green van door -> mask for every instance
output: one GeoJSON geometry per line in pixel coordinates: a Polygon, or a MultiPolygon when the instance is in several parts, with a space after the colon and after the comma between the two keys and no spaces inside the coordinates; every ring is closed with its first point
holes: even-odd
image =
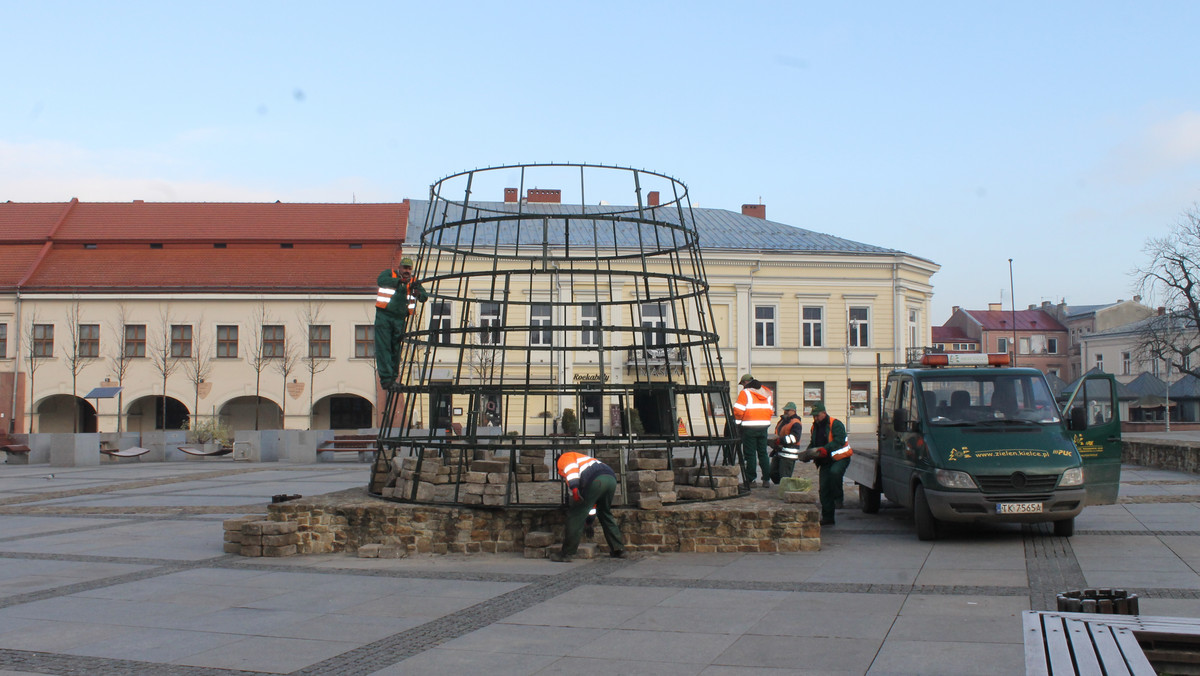
{"type": "Polygon", "coordinates": [[[1087,505],[1116,504],[1119,489],[1122,448],[1116,382],[1113,375],[1104,373],[1089,373],[1076,383],[1073,390],[1065,393],[1063,410],[1072,439],[1083,461],[1087,505]]]}

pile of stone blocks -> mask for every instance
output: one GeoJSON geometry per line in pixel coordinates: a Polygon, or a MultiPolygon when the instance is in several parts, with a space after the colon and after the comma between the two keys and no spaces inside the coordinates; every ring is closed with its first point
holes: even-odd
{"type": "Polygon", "coordinates": [[[523,482],[546,481],[551,479],[550,469],[546,462],[546,451],[538,449],[519,450],[515,467],[516,479],[523,482]]]}
{"type": "Polygon", "coordinates": [[[627,458],[625,482],[628,504],[635,505],[640,509],[658,510],[665,504],[675,503],[678,499],[675,474],[671,468],[667,451],[648,451],[642,450],[632,454],[627,458]]]}
{"type": "Polygon", "coordinates": [[[673,462],[673,477],[676,484],[676,492],[679,500],[708,500],[735,497],[739,490],[741,469],[735,465],[713,465],[707,468],[700,468],[693,459],[675,458],[673,462]]]}
{"type": "MultiPolygon", "coordinates": [[[[546,559],[552,551],[561,551],[562,543],[553,532],[541,531],[532,531],[525,534],[524,542],[524,557],[528,559],[546,559]]],[[[572,558],[579,559],[594,559],[599,548],[596,542],[581,542],[577,552],[572,558]]]]}
{"type": "MultiPolygon", "coordinates": [[[[436,486],[459,483],[459,502],[469,505],[502,506],[510,471],[508,458],[496,458],[490,450],[452,447],[441,451],[434,449],[423,449],[419,472],[417,457],[396,457],[392,459],[393,479],[381,490],[383,497],[411,499],[414,481],[416,485],[415,501],[426,502],[434,500],[436,486]]],[[[513,473],[515,480],[520,482],[549,481],[551,477],[544,450],[512,450],[518,454],[513,473]]]]}
{"type": "Polygon", "coordinates": [[[261,515],[254,515],[224,521],[224,552],[254,557],[279,557],[296,555],[300,539],[297,522],[263,520],[261,515]]]}

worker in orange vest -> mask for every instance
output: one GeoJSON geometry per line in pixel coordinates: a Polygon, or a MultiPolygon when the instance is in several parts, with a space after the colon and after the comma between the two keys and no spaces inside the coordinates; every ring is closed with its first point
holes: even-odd
{"type": "Polygon", "coordinates": [[[609,466],[595,458],[580,453],[566,452],[558,458],[556,466],[559,473],[567,483],[570,493],[564,539],[561,551],[551,553],[549,557],[554,562],[569,562],[576,553],[590,512],[594,507],[610,552],[610,557],[626,559],[627,555],[622,534],[612,511],[612,503],[617,486],[615,473],[609,466]]]}
{"type": "Polygon", "coordinates": [[[810,443],[808,448],[799,455],[802,461],[812,461],[819,467],[819,496],[821,507],[820,526],[832,526],[835,522],[835,511],[837,506],[843,499],[843,478],[853,453],[848,441],[844,423],[828,416],[823,402],[818,401],[811,406],[813,421],[810,431],[810,443]]]}
{"type": "Polygon", "coordinates": [[[764,386],[749,373],[745,373],[739,383],[742,388],[733,407],[733,414],[739,429],[746,462],[747,480],[752,486],[757,472],[756,467],[760,465],[762,474],[762,486],[766,487],[770,485],[769,472],[770,472],[767,445],[768,432],[774,412],[773,392],[764,386]]]}
{"type": "Polygon", "coordinates": [[[398,363],[402,339],[408,319],[415,311],[417,302],[425,302],[428,296],[421,284],[413,279],[414,260],[406,257],[400,260],[399,266],[382,271],[377,278],[378,286],[374,327],[375,355],[377,371],[381,386],[386,390],[392,387],[398,377],[398,363]]]}

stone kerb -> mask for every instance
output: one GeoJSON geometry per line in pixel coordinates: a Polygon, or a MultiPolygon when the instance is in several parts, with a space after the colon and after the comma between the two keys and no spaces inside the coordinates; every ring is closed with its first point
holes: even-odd
{"type": "Polygon", "coordinates": [[[1200,442],[1180,439],[1128,440],[1123,440],[1122,462],[1131,464],[1168,470],[1200,474],[1200,442]]]}

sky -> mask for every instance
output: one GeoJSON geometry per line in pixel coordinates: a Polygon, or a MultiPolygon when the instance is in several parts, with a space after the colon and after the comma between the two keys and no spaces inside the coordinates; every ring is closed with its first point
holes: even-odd
{"type": "Polygon", "coordinates": [[[0,0],[0,200],[382,202],[425,198],[433,181],[476,167],[538,162],[609,164],[661,172],[686,183],[693,206],[732,209],[761,201],[774,221],[905,252],[937,263],[931,322],[941,325],[955,306],[984,310],[991,301],[1019,308],[1047,301],[1086,305],[1132,298],[1147,239],[1165,235],[1200,199],[1200,2],[806,2],[625,2],[301,2],[83,2],[0,0]]]}

